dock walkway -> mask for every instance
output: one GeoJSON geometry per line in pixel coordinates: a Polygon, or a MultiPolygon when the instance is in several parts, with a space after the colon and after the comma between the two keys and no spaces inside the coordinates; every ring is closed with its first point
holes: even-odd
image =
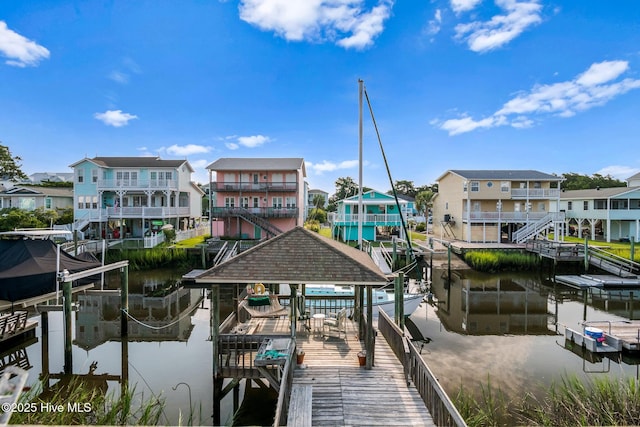
{"type": "Polygon", "coordinates": [[[435,426],[433,419],[414,385],[407,385],[402,366],[381,334],[376,337],[375,354],[375,366],[370,370],[360,367],[357,355],[362,349],[362,345],[356,336],[355,323],[347,321],[347,339],[331,335],[324,335],[312,327],[310,334],[298,334],[297,347],[305,351],[304,368],[295,368],[293,380],[293,385],[312,385],[312,426],[358,425],[396,425],[435,426]]]}

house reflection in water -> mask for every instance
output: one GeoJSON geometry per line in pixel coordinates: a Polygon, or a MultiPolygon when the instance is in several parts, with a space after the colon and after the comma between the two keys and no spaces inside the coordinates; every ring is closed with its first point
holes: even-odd
{"type": "Polygon", "coordinates": [[[555,334],[550,325],[555,324],[555,315],[548,311],[548,293],[529,285],[534,283],[524,278],[482,274],[471,271],[456,271],[448,281],[446,271],[441,275],[434,275],[432,289],[439,319],[449,331],[471,335],[487,335],[520,334],[537,335],[555,334]]]}
{"type": "MultiPolygon", "coordinates": [[[[193,290],[175,286],[165,287],[145,286],[142,294],[129,294],[129,313],[136,321],[129,319],[128,326],[129,341],[187,341],[193,328],[190,315],[199,305],[202,300],[202,294],[200,290],[193,290]]],[[[79,309],[76,320],[76,335],[75,344],[86,349],[92,349],[109,340],[120,341],[120,296],[119,291],[101,291],[93,292],[89,291],[78,295],[78,301],[79,309]]]]}

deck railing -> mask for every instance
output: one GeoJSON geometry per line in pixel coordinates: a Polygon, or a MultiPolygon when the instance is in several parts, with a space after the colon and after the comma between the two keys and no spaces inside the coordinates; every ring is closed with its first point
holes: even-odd
{"type": "Polygon", "coordinates": [[[405,368],[405,373],[414,384],[431,415],[435,425],[440,426],[449,426],[466,427],[466,423],[436,378],[422,358],[418,350],[407,335],[401,332],[384,311],[380,310],[378,317],[378,328],[389,344],[405,368]]]}

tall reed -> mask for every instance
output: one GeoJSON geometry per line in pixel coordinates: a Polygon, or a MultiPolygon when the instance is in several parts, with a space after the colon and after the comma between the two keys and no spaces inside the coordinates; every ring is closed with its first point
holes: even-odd
{"type": "Polygon", "coordinates": [[[533,270],[539,266],[539,261],[538,257],[532,254],[512,251],[497,251],[483,250],[475,251],[465,251],[464,258],[465,262],[474,269],[478,271],[488,272],[507,271],[512,271],[533,270]]]}
{"type": "Polygon", "coordinates": [[[101,388],[93,387],[90,382],[86,382],[76,376],[67,381],[60,381],[49,388],[45,389],[42,382],[20,396],[18,408],[23,410],[14,411],[10,419],[11,424],[52,425],[157,425],[163,413],[164,401],[155,398],[147,399],[135,392],[135,388],[126,388],[123,393],[116,396],[112,393],[105,393],[101,388]]]}
{"type": "Polygon", "coordinates": [[[508,399],[500,389],[494,389],[490,382],[481,386],[480,396],[476,397],[461,386],[453,401],[469,427],[522,425],[535,426],[611,426],[638,425],[640,418],[640,383],[632,377],[622,379],[610,377],[601,377],[582,380],[575,376],[562,376],[560,381],[554,384],[547,390],[532,390],[523,397],[508,399]],[[534,397],[535,391],[542,397],[534,397]]]}

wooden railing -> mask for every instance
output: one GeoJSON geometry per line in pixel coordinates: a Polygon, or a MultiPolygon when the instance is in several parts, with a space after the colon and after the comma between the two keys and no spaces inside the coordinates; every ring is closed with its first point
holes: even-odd
{"type": "Polygon", "coordinates": [[[411,341],[409,332],[403,333],[381,309],[378,316],[378,328],[389,344],[396,355],[403,364],[407,378],[413,382],[431,415],[435,426],[449,426],[466,427],[466,423],[436,378],[422,358],[419,351],[411,341]]]}
{"type": "Polygon", "coordinates": [[[25,328],[27,321],[27,311],[17,311],[14,313],[0,315],[0,340],[4,340],[13,336],[25,328]]]}

